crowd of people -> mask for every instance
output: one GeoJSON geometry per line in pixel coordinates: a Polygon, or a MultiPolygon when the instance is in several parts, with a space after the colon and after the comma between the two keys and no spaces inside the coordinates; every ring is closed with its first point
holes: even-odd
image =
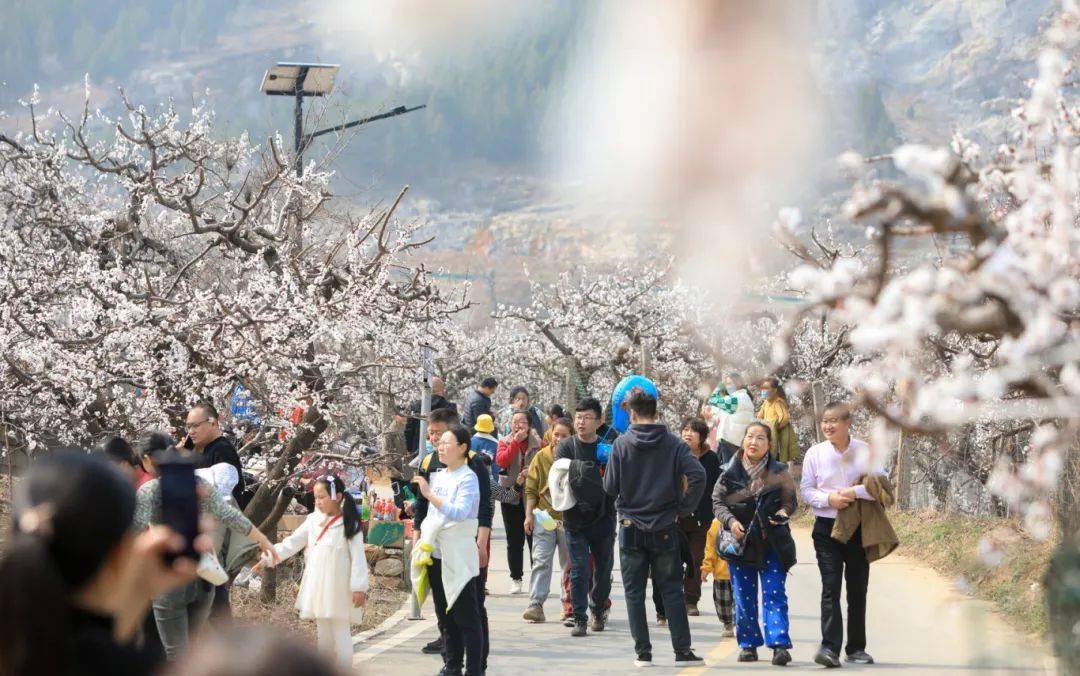
{"type": "Polygon", "coordinates": [[[608,624],[614,555],[618,552],[637,667],[653,664],[645,595],[650,580],[657,625],[667,627],[678,666],[703,663],[693,650],[689,617],[698,616],[702,587],[712,577],[714,607],[724,635],[738,641],[740,662],[757,661],[759,647],[771,648],[774,666],[792,662],[786,582],[797,552],[788,522],[801,498],[815,511],[814,544],[821,577],[821,644],[813,661],[830,668],[841,666],[841,649],[848,663],[873,664],[866,650],[865,613],[869,562],[897,545],[882,508],[889,498],[883,469],[867,467],[866,444],[850,436],[850,407],[840,401],[826,406],[819,422],[825,440],[801,452],[787,397],[778,378],[766,378],[756,387],[759,406],[739,374],[729,373],[695,416],[685,420],[676,432],[660,421],[656,388],[634,387],[606,410],[598,398],[582,398],[569,416],[556,404],[544,414],[521,385],[511,389],[508,405],[495,411],[491,402],[499,383],[487,378],[467,397],[463,418],[470,427],[460,428],[457,408],[449,404],[430,414],[428,450],[418,449],[424,495],[415,506],[415,528],[422,534],[453,520],[476,534],[475,575],[453,602],[437,591],[435,603],[440,635],[422,651],[443,656],[443,675],[485,673],[491,641],[485,607],[491,519],[498,501],[505,527],[510,594],[524,594],[524,555],[527,550],[532,568],[523,620],[543,624],[556,554],[564,574],[560,618],[575,638],[603,632],[608,624]],[[430,519],[430,485],[449,457],[474,489],[442,491],[437,522],[430,519]],[[841,580],[847,579],[848,614],[846,646],[840,600],[841,580]],[[617,430],[612,410],[618,408],[628,414],[628,424],[617,430]],[[470,644],[469,627],[480,627],[479,639],[470,644]],[[801,464],[799,487],[792,469],[801,464]]]}
{"type": "Polygon", "coordinates": [[[275,546],[242,512],[237,499],[243,499],[243,469],[233,441],[223,433],[219,414],[212,404],[203,402],[191,407],[179,439],[163,432],[150,432],[134,444],[120,437],[108,438],[95,453],[72,450],[51,454],[33,463],[14,496],[10,531],[0,562],[0,613],[6,624],[0,643],[0,674],[150,674],[166,669],[170,674],[237,674],[241,673],[331,675],[346,673],[352,658],[349,613],[366,603],[367,566],[356,508],[337,477],[323,477],[315,484],[316,508],[303,527],[275,546]],[[263,565],[272,566],[307,546],[307,561],[297,606],[302,616],[317,621],[320,654],[293,639],[241,627],[229,623],[228,577],[221,563],[233,549],[257,548],[263,565]],[[191,541],[169,525],[168,512],[181,502],[162,481],[163,472],[182,463],[193,480],[192,508],[205,519],[199,534],[191,541]],[[221,648],[224,637],[266,647],[263,652],[241,661],[221,648]],[[217,615],[216,631],[202,645],[189,647],[189,639],[217,615]]]}
{"type": "MultiPolygon", "coordinates": [[[[897,539],[882,511],[892,493],[882,468],[866,467],[867,446],[850,435],[851,411],[845,403],[829,403],[818,420],[824,440],[802,452],[781,382],[770,377],[755,387],[760,406],[738,374],[730,373],[697,413],[674,430],[660,421],[660,393],[644,378],[605,404],[593,397],[581,398],[569,413],[556,405],[541,411],[525,386],[512,387],[506,407],[492,407],[499,383],[488,377],[469,394],[460,413],[438,380],[424,440],[416,429],[402,451],[415,447],[415,500],[399,502],[415,528],[414,566],[425,565],[440,634],[422,650],[442,657],[444,675],[485,673],[492,643],[486,607],[492,524],[497,502],[505,526],[510,595],[527,594],[522,617],[528,623],[543,623],[557,555],[561,570],[559,619],[576,639],[604,632],[609,620],[614,556],[618,552],[636,666],[653,664],[646,596],[651,582],[656,624],[667,628],[678,666],[704,662],[693,650],[690,617],[698,616],[703,586],[712,577],[714,607],[724,635],[738,641],[740,662],[757,661],[760,647],[771,649],[773,665],[791,662],[786,581],[797,554],[788,522],[801,499],[814,511],[813,543],[821,578],[821,644],[813,659],[825,667],[874,663],[866,649],[865,614],[870,562],[893,551],[897,539]],[[841,609],[842,580],[847,582],[847,631],[841,609]]],[[[14,502],[11,535],[0,560],[0,579],[21,581],[0,590],[0,615],[28,618],[0,636],[0,673],[147,673],[167,661],[175,673],[211,659],[188,639],[216,613],[228,614],[229,580],[216,575],[232,549],[259,549],[258,572],[305,550],[305,567],[296,603],[301,618],[315,620],[321,654],[309,657],[331,674],[350,667],[353,650],[350,628],[367,603],[368,573],[359,511],[340,476],[315,476],[308,519],[283,541],[274,544],[241,512],[244,476],[240,458],[211,403],[198,403],[188,413],[182,438],[152,432],[134,444],[120,438],[107,439],[99,453],[58,453],[33,464],[14,502]],[[181,457],[195,465],[198,511],[214,520],[195,541],[196,557],[180,555],[189,544],[163,524],[162,464],[181,457]],[[55,636],[65,637],[59,650],[51,646],[55,636]]]]}

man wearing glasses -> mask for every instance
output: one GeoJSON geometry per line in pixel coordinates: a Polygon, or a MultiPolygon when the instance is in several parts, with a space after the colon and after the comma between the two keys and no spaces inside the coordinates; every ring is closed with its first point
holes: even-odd
{"type": "Polygon", "coordinates": [[[583,495],[574,495],[578,503],[563,513],[571,564],[570,571],[570,595],[572,600],[574,625],[571,635],[575,637],[586,636],[588,627],[594,632],[604,631],[606,625],[610,603],[611,576],[615,534],[615,517],[614,500],[603,491],[601,472],[610,454],[611,444],[617,435],[612,428],[603,439],[597,433],[602,417],[600,401],[590,397],[581,400],[576,407],[573,420],[575,434],[559,443],[555,452],[556,460],[563,458],[586,463],[596,475],[593,481],[600,486],[601,503],[585,508],[582,503],[583,495]],[[596,562],[591,581],[589,577],[589,563],[590,553],[596,562]],[[587,609],[592,611],[592,626],[587,626],[587,609]]]}
{"type": "Polygon", "coordinates": [[[849,508],[859,500],[873,500],[860,478],[871,472],[887,475],[883,467],[874,466],[869,446],[864,442],[850,437],[851,406],[843,402],[831,402],[822,410],[821,429],[826,440],[811,447],[804,457],[800,489],[803,500],[813,508],[815,519],[812,536],[822,582],[821,609],[822,644],[813,661],[828,668],[841,667],[839,654],[844,638],[844,624],[841,607],[841,588],[846,587],[848,618],[845,662],[864,665],[873,664],[873,659],[865,650],[867,641],[865,617],[869,575],[869,563],[862,541],[860,527],[845,544],[832,537],[832,530],[839,511],[849,508]]]}
{"type": "Polygon", "coordinates": [[[218,463],[225,462],[236,467],[239,476],[239,480],[232,493],[239,505],[244,487],[243,468],[237,451],[229,438],[224,435],[220,425],[218,412],[210,402],[199,402],[188,411],[185,427],[187,435],[181,446],[192,451],[198,467],[210,467],[218,463]]]}

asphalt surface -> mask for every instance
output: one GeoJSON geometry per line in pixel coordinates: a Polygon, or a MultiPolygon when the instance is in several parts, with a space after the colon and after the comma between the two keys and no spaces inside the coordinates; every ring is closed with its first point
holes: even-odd
{"type": "MultiPolygon", "coordinates": [[[[1054,664],[1045,643],[1016,633],[988,603],[973,600],[932,570],[898,553],[871,565],[868,607],[868,650],[878,662],[872,666],[844,665],[841,673],[856,671],[915,674],[1053,674],[1054,664]]],[[[530,625],[520,618],[528,603],[528,594],[509,596],[505,541],[498,521],[493,538],[487,605],[491,626],[492,646],[488,672],[489,676],[520,676],[546,674],[611,674],[635,672],[633,644],[628,625],[616,550],[611,615],[606,631],[575,639],[561,623],[557,587],[545,606],[548,622],[530,625]]],[[[796,528],[799,560],[788,580],[793,662],[784,668],[769,665],[770,651],[760,648],[761,663],[737,664],[738,647],[733,638],[724,638],[712,604],[710,582],[704,585],[700,616],[690,618],[694,650],[707,661],[704,667],[676,669],[667,628],[650,624],[654,669],[686,675],[722,673],[822,669],[811,661],[820,641],[819,578],[808,528],[796,528]]],[[[421,655],[420,647],[435,637],[434,611],[429,599],[420,621],[402,620],[377,635],[358,641],[354,665],[360,673],[437,674],[442,665],[438,655],[421,655]]],[[[647,613],[653,618],[650,601],[647,613]]]]}

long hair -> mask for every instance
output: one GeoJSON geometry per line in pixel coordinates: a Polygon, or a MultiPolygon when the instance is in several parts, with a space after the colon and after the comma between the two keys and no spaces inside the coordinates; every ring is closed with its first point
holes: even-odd
{"type": "Polygon", "coordinates": [[[769,383],[773,390],[776,391],[778,398],[787,401],[787,397],[778,377],[770,376],[763,379],[762,383],[769,383]]]}
{"type": "Polygon", "coordinates": [[[351,495],[347,492],[344,481],[335,475],[326,475],[317,479],[316,483],[323,485],[328,494],[342,496],[342,511],[343,525],[346,539],[350,539],[361,529],[361,520],[359,511],[351,495]]]}
{"type": "Polygon", "coordinates": [[[67,673],[67,652],[57,649],[57,640],[65,640],[70,634],[71,597],[93,579],[109,555],[129,531],[135,513],[135,494],[131,483],[102,456],[68,451],[36,461],[17,492],[8,541],[0,563],[0,675],[67,673]]]}

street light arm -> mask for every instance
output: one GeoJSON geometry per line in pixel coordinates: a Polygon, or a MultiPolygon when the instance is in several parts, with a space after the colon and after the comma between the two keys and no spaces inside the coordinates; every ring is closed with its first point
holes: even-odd
{"type": "Polygon", "coordinates": [[[420,105],[415,107],[409,108],[405,106],[399,106],[387,112],[379,114],[333,127],[324,129],[308,134],[304,136],[304,146],[308,144],[314,139],[320,136],[331,133],[339,132],[368,123],[400,115],[424,108],[426,108],[426,105],[420,105]]]}

